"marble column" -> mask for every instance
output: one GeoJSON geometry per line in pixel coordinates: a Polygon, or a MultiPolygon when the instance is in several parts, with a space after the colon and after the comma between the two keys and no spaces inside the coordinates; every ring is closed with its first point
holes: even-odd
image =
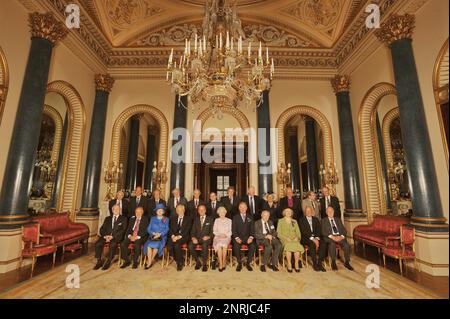
{"type": "Polygon", "coordinates": [[[377,135],[380,155],[381,165],[383,176],[383,185],[384,193],[386,200],[387,207],[388,211],[392,211],[392,204],[390,194],[390,188],[389,184],[388,171],[386,159],[385,148],[383,140],[382,131],[380,120],[379,116],[377,111],[376,119],[377,135]]]}
{"type": "Polygon", "coordinates": [[[317,155],[316,136],[315,131],[315,120],[309,117],[305,117],[305,133],[306,137],[307,159],[308,186],[308,190],[316,192],[320,188],[319,182],[319,178],[318,173],[319,171],[317,155]]]}
{"type": "Polygon", "coordinates": [[[348,76],[342,75],[337,75],[332,81],[332,85],[337,98],[338,115],[340,139],[343,174],[343,180],[345,203],[345,215],[362,215],[362,210],[359,175],[355,142],[352,114],[351,109],[350,96],[349,92],[350,88],[350,80],[348,76]]]}
{"type": "Polygon", "coordinates": [[[126,172],[126,190],[132,192],[136,188],[137,176],[138,149],[139,145],[139,141],[140,123],[141,115],[134,115],[130,120],[130,131],[128,152],[128,156],[126,172]]]}
{"type": "Polygon", "coordinates": [[[150,190],[151,191],[153,190],[152,179],[153,171],[152,173],[154,161],[157,161],[156,155],[157,151],[156,146],[156,136],[157,130],[155,127],[149,126],[148,129],[147,144],[146,163],[144,179],[144,189],[150,190]]]}
{"type": "MultiPolygon", "coordinates": [[[[186,137],[178,136],[173,136],[172,145],[183,143],[183,154],[181,149],[172,149],[172,159],[170,175],[170,189],[179,188],[182,195],[184,195],[185,182],[185,165],[186,159],[182,157],[180,161],[174,162],[173,158],[178,158],[181,156],[185,156],[186,152],[186,137]],[[177,151],[179,153],[174,153],[177,151]]],[[[179,129],[186,129],[187,123],[187,113],[188,101],[187,96],[180,97],[177,95],[175,99],[174,116],[174,130],[179,129]]]]}
{"type": "Polygon", "coordinates": [[[64,155],[66,142],[67,138],[68,122],[68,115],[66,111],[62,133],[61,140],[60,148],[58,156],[57,164],[57,168],[55,176],[53,192],[52,196],[51,207],[56,209],[58,202],[58,198],[61,191],[62,181],[62,177],[64,162],[64,155]]]}
{"type": "Polygon", "coordinates": [[[402,132],[402,136],[412,198],[413,215],[412,224],[423,230],[430,231],[444,230],[448,231],[448,225],[443,213],[432,150],[418,77],[412,44],[412,37],[415,24],[415,17],[408,14],[403,15],[392,15],[375,34],[380,40],[389,46],[392,58],[402,132]]]}
{"type": "Polygon", "coordinates": [[[88,146],[88,150],[86,162],[81,204],[81,206],[79,214],[87,216],[97,216],[98,214],[100,180],[102,171],[102,158],[106,118],[108,103],[108,98],[115,80],[107,74],[99,74],[95,76],[96,93],[94,103],[88,146]]]}
{"type": "Polygon", "coordinates": [[[27,222],[29,218],[27,211],[29,198],[30,182],[33,170],[40,133],[46,90],[53,48],[56,43],[67,35],[67,30],[64,24],[60,22],[51,14],[30,13],[29,18],[29,23],[31,30],[31,44],[16,115],[15,122],[6,163],[2,187],[0,194],[0,229],[14,229],[27,222]]]}
{"type": "Polygon", "coordinates": [[[289,147],[289,161],[291,164],[291,174],[292,186],[294,190],[298,190],[302,191],[301,186],[300,162],[299,150],[298,133],[297,127],[290,127],[287,131],[288,135],[289,147]]]}
{"type": "MultiPolygon", "coordinates": [[[[271,155],[270,112],[269,90],[263,90],[263,99],[262,103],[257,110],[258,139],[258,159],[260,159],[262,154],[264,158],[271,155]]],[[[267,163],[263,163],[258,160],[258,191],[260,195],[262,195],[270,191],[273,191],[272,171],[270,167],[272,163],[271,164],[271,160],[267,163]]]]}

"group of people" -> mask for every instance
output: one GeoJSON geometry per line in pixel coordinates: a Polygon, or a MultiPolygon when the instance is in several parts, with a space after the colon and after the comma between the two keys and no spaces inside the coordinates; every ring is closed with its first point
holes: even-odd
{"type": "Polygon", "coordinates": [[[253,272],[252,263],[257,248],[262,246],[263,254],[259,269],[265,273],[267,268],[278,271],[280,257],[282,253],[287,257],[287,272],[299,272],[302,266],[301,256],[306,250],[311,258],[315,271],[326,271],[323,265],[327,252],[331,260],[331,268],[337,271],[336,256],[336,245],[344,251],[345,267],[350,270],[354,270],[350,264],[350,247],[346,239],[346,230],[341,220],[340,206],[339,201],[335,196],[331,196],[327,187],[321,189],[322,197],[318,201],[314,192],[309,192],[303,201],[293,195],[293,190],[289,186],[286,190],[286,196],[275,202],[274,194],[269,194],[263,199],[255,194],[255,187],[249,187],[246,195],[241,198],[236,196],[234,187],[229,187],[226,195],[219,200],[214,192],[210,193],[208,202],[202,201],[200,190],[194,190],[192,200],[188,201],[180,193],[179,189],[173,189],[171,198],[166,202],[157,188],[150,198],[144,196],[141,187],[137,187],[134,195],[129,201],[124,198],[124,193],[119,191],[115,199],[109,202],[110,216],[106,217],[99,231],[99,238],[95,245],[95,255],[97,262],[94,269],[109,269],[119,243],[123,262],[120,268],[137,268],[142,245],[146,256],[145,270],[151,268],[157,258],[162,256],[166,246],[176,262],[178,271],[183,270],[184,260],[183,248],[187,247],[195,261],[195,269],[208,270],[208,258],[210,246],[214,249],[213,270],[217,267],[221,273],[226,267],[227,253],[231,243],[233,252],[237,260],[237,272],[243,269],[243,253],[247,252],[246,269],[253,272]],[[101,257],[106,244],[110,248],[106,262],[101,257]],[[130,243],[134,250],[132,262],[130,258],[130,243]]]}

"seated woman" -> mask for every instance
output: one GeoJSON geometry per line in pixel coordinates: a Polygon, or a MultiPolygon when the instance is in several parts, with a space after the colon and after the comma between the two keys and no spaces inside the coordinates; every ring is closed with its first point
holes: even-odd
{"type": "Polygon", "coordinates": [[[301,236],[300,230],[298,224],[296,220],[292,218],[293,212],[291,208],[287,208],[282,211],[284,217],[278,221],[277,230],[278,236],[282,243],[284,247],[284,252],[286,253],[287,261],[287,266],[288,272],[292,273],[292,254],[294,254],[295,262],[295,271],[300,272],[299,262],[300,256],[304,251],[304,247],[300,244],[301,236]]]}
{"type": "Polygon", "coordinates": [[[224,206],[223,208],[222,206],[218,208],[217,213],[219,217],[215,219],[213,230],[214,237],[213,244],[214,249],[218,256],[219,264],[219,271],[221,272],[225,269],[227,253],[228,247],[231,241],[232,231],[232,220],[226,217],[227,211],[224,206]]]}
{"type": "Polygon", "coordinates": [[[156,204],[154,211],[156,211],[156,216],[152,217],[149,225],[147,231],[149,234],[149,238],[144,246],[144,251],[147,255],[147,264],[145,265],[145,269],[149,269],[153,265],[153,261],[157,253],[160,257],[163,255],[163,251],[166,244],[168,231],[169,231],[169,218],[164,216],[165,212],[165,206],[162,204],[156,204]]]}

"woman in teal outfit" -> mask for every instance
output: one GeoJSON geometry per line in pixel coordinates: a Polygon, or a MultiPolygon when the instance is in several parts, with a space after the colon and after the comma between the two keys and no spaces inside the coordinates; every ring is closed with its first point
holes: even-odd
{"type": "Polygon", "coordinates": [[[160,257],[163,255],[163,251],[166,244],[168,231],[169,231],[169,218],[164,216],[165,212],[165,207],[163,204],[159,204],[155,207],[154,211],[156,211],[156,216],[152,217],[149,225],[147,231],[149,234],[149,238],[144,246],[144,251],[147,255],[147,264],[145,265],[145,269],[149,269],[153,265],[153,261],[157,253],[160,257]]]}

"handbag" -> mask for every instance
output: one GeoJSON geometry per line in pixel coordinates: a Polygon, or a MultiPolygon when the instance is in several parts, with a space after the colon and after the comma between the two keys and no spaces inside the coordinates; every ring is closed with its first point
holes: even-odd
{"type": "Polygon", "coordinates": [[[151,241],[161,241],[162,239],[162,237],[161,236],[156,238],[154,234],[151,238],[151,241]]]}

